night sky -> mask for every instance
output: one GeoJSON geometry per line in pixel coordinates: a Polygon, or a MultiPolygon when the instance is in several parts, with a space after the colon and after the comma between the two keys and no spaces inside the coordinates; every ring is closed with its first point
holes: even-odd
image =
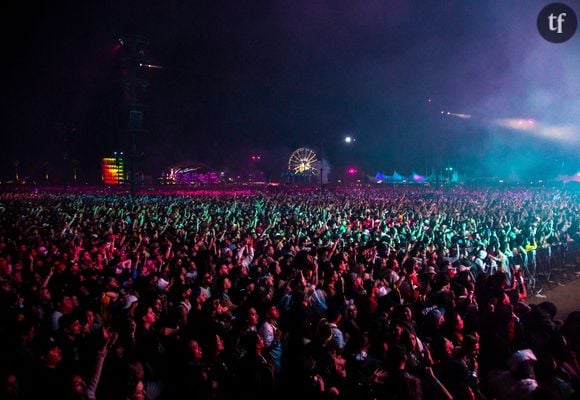
{"type": "MultiPolygon", "coordinates": [[[[0,178],[14,178],[16,161],[23,176],[38,177],[49,171],[57,180],[70,160],[78,160],[83,181],[98,181],[99,158],[128,148],[127,117],[123,107],[121,62],[124,50],[116,42],[120,34],[140,34],[150,39],[145,53],[151,63],[165,68],[139,71],[150,84],[144,96],[146,130],[138,137],[139,167],[149,176],[158,176],[163,168],[179,162],[199,162],[232,172],[249,169],[251,154],[262,155],[258,167],[277,180],[292,150],[306,145],[318,150],[322,144],[325,157],[336,172],[347,165],[355,165],[374,177],[375,172],[425,173],[451,165],[469,175],[523,177],[576,173],[580,168],[580,32],[564,44],[549,44],[536,30],[536,16],[549,1],[522,0],[514,1],[423,0],[281,1],[111,1],[14,2],[15,10],[3,13],[3,61],[2,132],[0,140],[0,178]],[[531,120],[539,129],[517,130],[500,121],[515,119],[531,120]],[[473,116],[469,120],[441,114],[441,110],[473,116]],[[348,134],[357,140],[348,146],[342,140],[348,134]]],[[[578,0],[567,2],[580,14],[578,0]]]]}

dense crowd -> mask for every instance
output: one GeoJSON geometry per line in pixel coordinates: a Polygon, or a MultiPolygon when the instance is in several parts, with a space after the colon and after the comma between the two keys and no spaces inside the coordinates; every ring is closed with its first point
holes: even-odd
{"type": "Polygon", "coordinates": [[[532,307],[525,303],[527,279],[534,279],[538,252],[570,251],[580,244],[580,194],[572,192],[542,189],[487,190],[384,189],[311,191],[285,190],[239,195],[213,193],[191,196],[145,195],[137,197],[46,193],[2,194],[0,203],[0,398],[17,399],[231,399],[235,398],[402,399],[570,399],[580,393],[580,311],[571,313],[564,321],[556,320],[557,307],[548,300],[532,307]]]}

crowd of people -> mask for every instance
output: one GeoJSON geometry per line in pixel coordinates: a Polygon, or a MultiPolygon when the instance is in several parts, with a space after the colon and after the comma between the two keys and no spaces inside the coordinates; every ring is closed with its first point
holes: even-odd
{"type": "Polygon", "coordinates": [[[571,313],[563,320],[556,319],[557,306],[548,300],[532,306],[526,304],[526,281],[534,277],[538,251],[573,251],[580,241],[580,196],[577,192],[541,189],[486,190],[406,188],[307,191],[283,189],[268,192],[179,196],[149,194],[134,198],[96,194],[3,193],[0,202],[0,399],[207,399],[260,398],[355,399],[572,399],[580,393],[580,311],[571,313]]]}

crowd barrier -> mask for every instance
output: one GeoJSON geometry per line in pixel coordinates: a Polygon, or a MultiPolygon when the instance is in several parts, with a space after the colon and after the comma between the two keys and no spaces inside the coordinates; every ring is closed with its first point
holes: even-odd
{"type": "Polygon", "coordinates": [[[580,244],[575,242],[560,243],[544,248],[538,248],[536,254],[536,263],[535,268],[531,264],[530,267],[531,278],[527,281],[530,287],[535,293],[541,293],[541,291],[551,289],[556,286],[562,285],[571,280],[580,277],[580,244]]]}

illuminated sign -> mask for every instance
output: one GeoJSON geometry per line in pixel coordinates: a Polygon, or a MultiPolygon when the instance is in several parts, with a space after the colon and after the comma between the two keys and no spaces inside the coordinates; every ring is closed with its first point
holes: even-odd
{"type": "Polygon", "coordinates": [[[121,184],[126,182],[125,161],[123,157],[116,156],[114,157],[106,157],[102,159],[102,175],[103,183],[108,185],[121,184]]]}

